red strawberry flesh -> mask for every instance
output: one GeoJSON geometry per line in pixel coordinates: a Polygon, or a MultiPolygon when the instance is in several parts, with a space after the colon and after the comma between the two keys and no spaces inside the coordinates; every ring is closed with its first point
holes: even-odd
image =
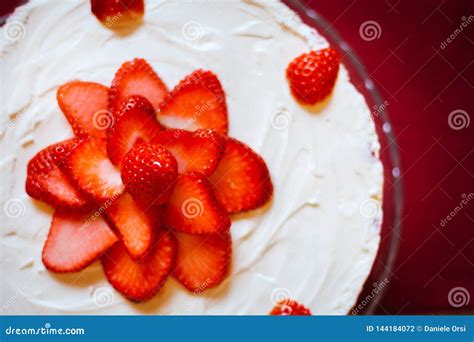
{"type": "Polygon", "coordinates": [[[109,227],[102,217],[89,214],[85,215],[68,212],[55,211],[49,233],[42,254],[42,259],[45,267],[51,271],[60,273],[67,272],[75,272],[83,269],[95,260],[111,246],[117,241],[117,237],[109,227]]]}
{"type": "Polygon", "coordinates": [[[144,0],[91,0],[91,11],[107,28],[114,29],[122,27],[133,22],[141,19],[144,13],[144,0]]]}
{"type": "Polygon", "coordinates": [[[167,87],[147,62],[143,59],[134,59],[134,60],[124,63],[116,73],[110,90],[109,103],[109,108],[114,114],[118,111],[125,98],[131,95],[140,95],[146,98],[152,105],[155,110],[157,110],[160,104],[168,92],[167,87]]]}
{"type": "Polygon", "coordinates": [[[108,280],[114,287],[118,291],[132,301],[141,302],[148,300],[161,288],[171,271],[174,264],[176,252],[176,243],[170,233],[166,232],[160,232],[149,256],[143,263],[136,263],[129,255],[121,242],[116,243],[113,247],[109,249],[101,259],[106,276],[108,280]]]}
{"type": "Polygon", "coordinates": [[[192,172],[181,175],[177,181],[175,189],[166,206],[164,219],[166,224],[175,230],[192,234],[208,234],[228,231],[231,223],[228,215],[225,209],[215,199],[211,184],[203,174],[198,172],[192,172]]]}
{"type": "Polygon", "coordinates": [[[263,205],[269,201],[273,193],[273,187],[267,166],[262,158],[251,149],[240,141],[228,137],[224,154],[218,166],[214,172],[209,178],[214,187],[216,197],[219,201],[229,213],[235,213],[255,209],[263,205]]]}
{"type": "Polygon", "coordinates": [[[113,126],[109,128],[107,136],[107,152],[110,160],[116,165],[120,166],[123,159],[126,154],[136,143],[143,142],[148,142],[157,137],[162,128],[156,120],[153,107],[146,98],[138,95],[126,97],[116,117],[113,126]]]}
{"type": "Polygon", "coordinates": [[[180,174],[192,171],[199,171],[206,175],[210,175],[216,168],[223,154],[225,146],[225,139],[221,135],[214,131],[209,129],[201,129],[193,132],[177,129],[170,129],[160,133],[152,142],[164,146],[167,150],[171,152],[178,162],[178,170],[180,174]]]}
{"type": "Polygon", "coordinates": [[[71,81],[59,87],[57,94],[57,100],[60,107],[70,124],[76,136],[81,137],[93,136],[102,138],[105,137],[106,130],[113,121],[112,115],[108,110],[108,103],[109,89],[102,85],[93,82],[71,81]]]}
{"type": "Polygon", "coordinates": [[[231,259],[231,253],[232,247],[230,233],[206,235],[192,235],[176,232],[177,250],[177,254],[176,265],[173,272],[174,277],[189,290],[195,293],[197,291],[201,292],[205,290],[219,285],[225,278],[229,271],[231,259]]]}
{"type": "Polygon", "coordinates": [[[224,91],[216,75],[209,71],[197,70],[183,79],[169,94],[160,106],[158,117],[160,123],[169,128],[183,129],[192,131],[205,128],[213,129],[221,133],[226,134],[228,130],[227,108],[224,91]]]}
{"type": "Polygon", "coordinates": [[[309,309],[295,301],[296,300],[286,299],[277,303],[270,313],[270,315],[283,315],[300,316],[311,315],[311,313],[309,309]]]}

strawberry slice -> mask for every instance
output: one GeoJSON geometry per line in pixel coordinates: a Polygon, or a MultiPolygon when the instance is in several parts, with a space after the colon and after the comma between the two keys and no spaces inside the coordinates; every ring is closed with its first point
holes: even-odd
{"type": "Polygon", "coordinates": [[[76,182],[82,190],[91,195],[97,202],[102,203],[116,199],[123,192],[124,188],[121,179],[120,171],[111,163],[107,156],[105,141],[100,139],[90,137],[79,144],[70,155],[68,159],[67,171],[76,182]]]}
{"type": "Polygon", "coordinates": [[[139,206],[128,193],[125,192],[106,209],[106,216],[115,227],[121,236],[123,244],[129,253],[132,259],[139,262],[145,257],[152,247],[153,239],[156,230],[159,225],[159,221],[154,219],[154,217],[148,213],[149,211],[139,206]]]}
{"type": "Polygon", "coordinates": [[[212,190],[212,186],[208,180],[202,173],[196,172],[192,172],[181,175],[178,179],[175,189],[165,208],[165,212],[164,216],[165,224],[178,231],[185,232],[191,234],[208,234],[227,231],[231,224],[229,216],[223,207],[219,204],[215,198],[212,190]]]}
{"type": "Polygon", "coordinates": [[[249,210],[257,208],[269,201],[273,193],[273,186],[268,169],[263,159],[250,148],[241,142],[228,137],[224,154],[218,166],[214,172],[209,178],[214,187],[216,197],[229,213],[235,213],[249,210]]]}
{"type": "Polygon", "coordinates": [[[197,291],[201,292],[207,289],[219,285],[228,274],[230,266],[232,246],[230,233],[228,231],[222,234],[202,235],[192,235],[184,233],[175,233],[177,244],[177,254],[176,265],[173,272],[173,276],[188,289],[194,293],[197,291]]]}
{"type": "Polygon", "coordinates": [[[61,169],[67,157],[71,152],[79,143],[79,139],[70,139],[49,146],[37,153],[29,162],[27,168],[26,191],[31,197],[44,202],[58,209],[73,209],[77,211],[86,211],[92,208],[88,201],[88,197],[76,187],[61,169]]]}
{"type": "Polygon", "coordinates": [[[131,61],[124,63],[116,73],[110,90],[109,101],[109,107],[113,113],[117,112],[125,98],[131,95],[140,95],[146,98],[152,105],[155,110],[157,110],[160,104],[168,92],[167,87],[147,62],[143,59],[134,59],[131,61]]]}
{"type": "Polygon", "coordinates": [[[107,110],[108,104],[109,89],[102,85],[93,82],[71,81],[59,87],[57,94],[57,99],[59,106],[72,127],[74,134],[79,137],[86,137],[90,135],[98,137],[105,137],[106,131],[113,121],[112,114],[107,110]]]}
{"type": "Polygon", "coordinates": [[[59,273],[79,271],[83,269],[95,260],[118,240],[116,236],[101,216],[97,216],[89,214],[85,215],[76,213],[56,211],[54,214],[51,226],[42,254],[43,263],[48,270],[59,273]]]}
{"type": "Polygon", "coordinates": [[[147,99],[139,95],[135,95],[126,98],[123,103],[121,108],[116,116],[114,124],[108,131],[107,138],[107,152],[110,160],[116,165],[120,166],[124,156],[135,144],[142,142],[149,142],[158,135],[162,128],[156,120],[153,107],[147,99]]]}
{"type": "Polygon", "coordinates": [[[158,114],[159,121],[166,127],[184,129],[192,131],[202,128],[209,128],[227,135],[228,127],[227,109],[224,91],[216,75],[209,71],[197,70],[181,81],[169,94],[161,104],[158,114]]]}
{"type": "Polygon", "coordinates": [[[130,257],[122,243],[118,243],[108,250],[101,260],[107,278],[113,287],[129,299],[133,301],[140,302],[148,300],[161,288],[171,271],[174,264],[176,252],[176,244],[172,235],[168,232],[160,232],[151,252],[147,258],[143,263],[136,263],[130,257]]]}
{"type": "Polygon", "coordinates": [[[107,28],[112,29],[119,28],[134,21],[138,21],[143,17],[144,11],[144,0],[91,0],[91,11],[107,28]]]}
{"type": "Polygon", "coordinates": [[[170,129],[160,133],[152,142],[163,146],[172,153],[178,163],[178,169],[179,173],[184,173],[192,171],[198,171],[208,176],[215,170],[223,154],[225,146],[225,140],[221,135],[214,131],[209,129],[201,129],[193,132],[177,129],[170,129]]]}

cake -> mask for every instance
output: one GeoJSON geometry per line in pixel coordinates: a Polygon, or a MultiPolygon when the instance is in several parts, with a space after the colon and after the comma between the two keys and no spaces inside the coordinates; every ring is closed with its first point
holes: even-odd
{"type": "Polygon", "coordinates": [[[1,190],[4,215],[1,231],[2,314],[193,314],[266,315],[281,300],[291,298],[309,308],[312,314],[347,314],[355,303],[374,261],[380,240],[383,169],[379,157],[379,144],[368,104],[351,82],[346,68],[341,64],[332,93],[316,106],[303,105],[291,92],[285,72],[289,63],[301,54],[327,48],[329,43],[281,2],[268,0],[179,2],[163,0],[146,2],[143,20],[139,25],[119,31],[109,29],[92,15],[89,1],[56,2],[37,0],[17,8],[1,30],[2,99],[1,176],[4,185],[1,190]],[[73,131],[58,106],[56,99],[58,88],[74,79],[110,85],[116,71],[125,62],[138,57],[147,60],[170,90],[197,69],[211,70],[218,77],[226,96],[230,136],[246,144],[263,158],[268,168],[273,186],[273,196],[267,204],[259,209],[233,215],[230,229],[233,252],[229,274],[218,286],[200,291],[189,291],[170,276],[152,299],[136,304],[126,299],[109,284],[98,260],[80,272],[56,274],[47,270],[42,261],[42,250],[49,231],[53,209],[29,197],[25,191],[27,163],[36,153],[49,145],[74,137],[73,131]]]}

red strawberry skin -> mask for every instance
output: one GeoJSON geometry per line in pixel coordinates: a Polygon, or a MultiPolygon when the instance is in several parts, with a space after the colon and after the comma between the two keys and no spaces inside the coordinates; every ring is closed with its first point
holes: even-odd
{"type": "Polygon", "coordinates": [[[91,11],[104,25],[110,29],[118,28],[132,21],[136,21],[142,18],[144,13],[144,0],[91,0],[91,11]]]}
{"type": "Polygon", "coordinates": [[[109,101],[109,108],[114,114],[118,111],[125,98],[131,95],[140,95],[146,98],[152,105],[156,111],[168,92],[167,87],[147,62],[143,59],[134,59],[131,61],[125,62],[116,73],[110,90],[109,101]]]}
{"type": "Polygon", "coordinates": [[[192,235],[183,233],[175,232],[177,244],[177,254],[176,265],[173,272],[173,276],[190,291],[194,293],[197,291],[201,292],[205,290],[219,285],[225,278],[229,272],[231,262],[232,246],[230,233],[206,235],[192,235]]]}
{"type": "Polygon", "coordinates": [[[105,137],[106,130],[113,121],[112,113],[108,112],[108,103],[109,89],[102,85],[93,82],[71,81],[59,87],[57,94],[57,99],[59,106],[66,117],[72,128],[74,133],[78,137],[82,137],[93,136],[101,138],[105,137]]]}
{"type": "Polygon", "coordinates": [[[77,188],[71,180],[61,169],[72,151],[79,143],[79,139],[70,139],[49,146],[37,153],[29,162],[27,168],[26,191],[31,197],[44,202],[58,209],[81,211],[88,211],[91,207],[88,196],[77,188]]]}
{"type": "Polygon", "coordinates": [[[151,253],[143,263],[136,263],[129,255],[121,242],[116,243],[113,247],[109,249],[101,259],[104,270],[107,278],[114,288],[130,300],[137,302],[142,302],[150,299],[163,285],[171,271],[175,261],[176,251],[176,243],[173,236],[168,232],[161,231],[158,235],[156,243],[153,245],[151,253]]]}
{"type": "Polygon", "coordinates": [[[213,129],[222,134],[227,134],[228,128],[228,116],[225,95],[220,82],[215,74],[209,71],[204,71],[199,69],[186,77],[172,90],[160,106],[158,116],[160,123],[169,128],[183,129],[192,131],[206,128],[213,129]]]}
{"type": "Polygon", "coordinates": [[[73,179],[79,188],[90,195],[97,202],[101,204],[111,200],[116,200],[124,190],[120,175],[120,171],[111,163],[107,156],[105,141],[104,140],[91,137],[80,142],[77,147],[73,150],[69,156],[66,170],[73,179]]]}
{"type": "Polygon", "coordinates": [[[106,209],[106,216],[119,233],[124,246],[133,260],[137,262],[143,261],[150,251],[153,243],[156,231],[161,223],[157,220],[158,216],[152,215],[149,211],[158,209],[145,209],[138,205],[129,194],[125,192],[106,209]]]}
{"type": "Polygon", "coordinates": [[[131,196],[139,203],[145,206],[164,204],[172,194],[178,174],[178,168],[177,163],[173,155],[160,145],[148,144],[145,143],[137,145],[128,152],[123,161],[121,174],[123,182],[131,196]]]}
{"type": "Polygon", "coordinates": [[[311,315],[311,313],[309,309],[304,306],[293,300],[287,299],[285,299],[276,304],[276,305],[269,314],[275,316],[281,315],[302,316],[311,315]]]}
{"type": "Polygon", "coordinates": [[[225,209],[216,200],[213,193],[212,186],[206,177],[202,173],[196,172],[190,172],[180,176],[176,184],[175,190],[166,205],[164,217],[165,224],[175,230],[192,234],[208,234],[226,232],[229,228],[231,224],[230,219],[225,209]]]}
{"type": "Polygon", "coordinates": [[[101,216],[77,214],[78,213],[55,211],[50,230],[43,250],[42,257],[43,263],[48,270],[58,273],[71,272],[79,271],[83,269],[95,260],[118,240],[116,236],[101,216]]]}
{"type": "Polygon", "coordinates": [[[229,213],[235,213],[255,209],[262,206],[270,200],[273,194],[273,186],[268,169],[263,159],[249,147],[241,142],[228,137],[224,154],[218,166],[214,172],[209,178],[214,187],[215,194],[217,199],[229,213]]]}
{"type": "Polygon", "coordinates": [[[304,104],[313,105],[321,101],[331,93],[336,80],[339,68],[339,57],[336,51],[331,48],[325,48],[325,49],[304,53],[292,61],[288,66],[286,71],[286,75],[289,82],[292,93],[298,100],[304,104]]]}
{"type": "Polygon", "coordinates": [[[225,146],[225,138],[220,134],[210,129],[200,129],[194,132],[177,129],[169,129],[160,133],[152,142],[163,146],[172,153],[178,163],[178,171],[182,174],[187,172],[196,171],[202,172],[206,176],[210,175],[216,168],[224,152],[225,146]]]}
{"type": "Polygon", "coordinates": [[[116,165],[120,166],[123,159],[127,152],[137,143],[148,142],[157,137],[162,128],[156,120],[153,107],[147,99],[138,95],[134,95],[126,98],[122,104],[121,108],[115,117],[115,121],[112,127],[110,127],[107,133],[107,153],[111,161],[116,165]]]}

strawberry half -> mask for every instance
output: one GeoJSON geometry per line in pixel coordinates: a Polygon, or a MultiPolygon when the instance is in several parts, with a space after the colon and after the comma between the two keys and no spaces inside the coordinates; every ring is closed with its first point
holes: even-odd
{"type": "Polygon", "coordinates": [[[56,211],[54,214],[51,226],[42,254],[42,258],[44,266],[51,271],[60,273],[67,272],[75,272],[83,269],[99,257],[104,252],[118,240],[116,236],[101,216],[89,215],[91,214],[83,215],[75,213],[56,211]]]}
{"type": "Polygon", "coordinates": [[[44,202],[58,209],[73,209],[77,211],[85,211],[91,209],[91,205],[89,205],[87,196],[74,185],[69,178],[61,169],[67,158],[71,152],[79,143],[79,139],[70,139],[65,141],[51,145],[37,153],[29,162],[27,168],[26,191],[31,197],[44,202]]]}
{"type": "Polygon", "coordinates": [[[106,131],[113,121],[112,114],[107,110],[108,104],[109,89],[102,85],[93,82],[71,81],[59,87],[57,94],[57,99],[59,106],[72,127],[74,134],[79,137],[86,137],[90,135],[97,137],[105,137],[106,131]]]}
{"type": "Polygon", "coordinates": [[[128,152],[123,161],[122,173],[121,174],[123,182],[131,196],[139,203],[145,206],[158,205],[164,204],[172,194],[178,174],[176,161],[172,154],[163,147],[159,145],[149,144],[144,143],[135,146],[128,152]]]}
{"type": "Polygon", "coordinates": [[[210,129],[201,129],[194,132],[176,129],[170,129],[159,133],[152,142],[164,146],[167,150],[171,152],[178,162],[178,170],[180,174],[192,171],[198,171],[208,176],[215,170],[223,154],[225,146],[225,140],[221,135],[210,129]]]}
{"type": "Polygon", "coordinates": [[[123,192],[124,188],[121,179],[120,172],[110,161],[107,156],[105,141],[104,140],[91,137],[79,143],[78,145],[70,155],[68,161],[67,170],[70,175],[76,182],[81,189],[93,197],[97,202],[102,203],[107,201],[116,199],[123,192]]]}
{"type": "Polygon", "coordinates": [[[197,172],[185,173],[179,177],[174,191],[165,207],[164,222],[167,225],[175,230],[192,234],[208,234],[227,231],[231,224],[230,219],[226,211],[217,201],[212,190],[212,186],[208,180],[202,173],[197,172]]]}
{"type": "Polygon", "coordinates": [[[160,106],[158,117],[159,120],[165,127],[183,129],[193,131],[199,129],[206,128],[213,129],[220,133],[227,134],[228,128],[227,108],[224,91],[216,75],[209,71],[197,70],[183,79],[169,94],[160,106]]]}
{"type": "Polygon", "coordinates": [[[107,136],[107,152],[110,160],[116,165],[120,166],[124,156],[136,143],[145,142],[149,142],[158,135],[162,128],[156,120],[153,107],[147,99],[139,95],[135,95],[126,98],[123,103],[118,113],[115,117],[115,121],[112,127],[109,128],[107,136]]]}
{"type": "Polygon", "coordinates": [[[188,289],[194,293],[203,291],[216,286],[220,284],[228,274],[230,266],[232,246],[230,233],[206,235],[192,235],[176,232],[177,250],[177,254],[176,265],[173,272],[174,277],[188,289]]]}
{"type": "Polygon", "coordinates": [[[270,313],[270,315],[281,315],[286,316],[284,315],[298,316],[311,315],[311,313],[309,309],[304,306],[293,300],[287,299],[286,299],[277,303],[270,313]]]}
{"type": "Polygon", "coordinates": [[[101,259],[102,263],[107,279],[113,286],[117,290],[130,300],[140,302],[148,300],[161,288],[171,271],[174,263],[176,252],[176,244],[170,233],[166,232],[160,232],[151,252],[147,258],[143,263],[136,263],[130,257],[122,243],[118,242],[111,248],[107,252],[101,259]]]}
{"type": "Polygon", "coordinates": [[[152,105],[155,110],[157,110],[160,104],[168,92],[167,87],[147,62],[143,59],[134,59],[131,61],[125,62],[116,73],[110,90],[109,103],[109,108],[114,114],[119,110],[121,105],[125,98],[131,95],[140,95],[146,98],[152,105]]]}
{"type": "Polygon", "coordinates": [[[110,29],[121,27],[131,22],[140,20],[143,16],[144,12],[144,0],[91,0],[91,11],[104,25],[110,29]]]}
{"type": "Polygon", "coordinates": [[[264,160],[249,147],[241,142],[228,137],[224,154],[218,166],[214,172],[209,178],[214,187],[216,198],[225,208],[230,213],[235,213],[254,209],[260,207],[271,199],[273,192],[273,187],[269,172],[264,160]]]}
{"type": "Polygon", "coordinates": [[[289,82],[292,93],[299,101],[305,104],[313,105],[321,101],[331,93],[336,81],[339,68],[339,57],[336,51],[331,48],[325,48],[325,49],[304,53],[293,60],[288,66],[286,71],[286,75],[289,82]]]}
{"type": "Polygon", "coordinates": [[[143,208],[138,205],[128,193],[124,193],[106,209],[106,215],[107,217],[120,234],[124,246],[127,250],[133,260],[140,262],[147,254],[150,250],[152,246],[155,231],[159,226],[159,222],[143,208]]]}

